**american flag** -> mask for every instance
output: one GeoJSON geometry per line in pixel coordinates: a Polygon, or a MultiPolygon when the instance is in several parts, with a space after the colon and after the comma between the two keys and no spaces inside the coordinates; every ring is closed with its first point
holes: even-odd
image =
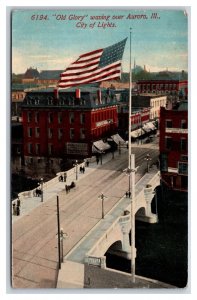
{"type": "Polygon", "coordinates": [[[60,74],[60,79],[58,85],[59,89],[63,88],[64,89],[83,84],[92,83],[108,80],[119,79],[121,74],[121,62],[126,42],[127,38],[113,45],[106,48],[93,51],[80,55],[79,58],[70,65],[68,67],[64,72],[60,74]]]}

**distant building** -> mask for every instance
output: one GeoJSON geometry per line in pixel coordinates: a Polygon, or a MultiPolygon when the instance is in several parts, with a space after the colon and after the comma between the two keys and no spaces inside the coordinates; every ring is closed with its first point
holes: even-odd
{"type": "Polygon", "coordinates": [[[37,68],[33,68],[31,67],[27,69],[23,77],[22,82],[22,83],[26,83],[35,82],[36,79],[39,78],[39,70],[38,72],[37,68]]]}
{"type": "MultiPolygon", "coordinates": [[[[150,115],[149,119],[152,120],[154,120],[159,119],[160,109],[160,107],[166,107],[167,101],[167,96],[165,95],[159,95],[148,93],[150,94],[139,94],[137,95],[133,94],[132,97],[132,110],[140,110],[143,108],[150,109],[150,115]]],[[[127,103],[127,107],[128,107],[129,97],[129,92],[130,91],[126,90],[122,92],[121,96],[121,100],[122,102],[127,103]]]]}
{"type": "Polygon", "coordinates": [[[135,108],[140,108],[138,107],[145,108],[150,108],[150,120],[154,120],[159,119],[160,115],[160,107],[166,107],[167,101],[167,97],[164,95],[146,94],[142,94],[144,95],[134,95],[132,98],[132,107],[135,108]]]}
{"type": "Polygon", "coordinates": [[[176,80],[168,79],[170,80],[162,79],[160,80],[138,80],[136,83],[138,88],[138,92],[141,94],[144,93],[148,93],[176,95],[178,96],[180,93],[183,94],[187,99],[188,91],[188,81],[186,80],[176,80]]]}
{"type": "Polygon", "coordinates": [[[21,106],[25,97],[27,91],[29,90],[38,89],[38,84],[36,84],[33,82],[27,82],[29,83],[20,84],[22,83],[16,84],[17,83],[12,84],[11,97],[12,102],[11,109],[11,115],[15,117],[20,117],[21,115],[21,106]]]}
{"type": "MultiPolygon", "coordinates": [[[[135,139],[137,138],[141,138],[146,132],[142,129],[146,123],[147,124],[150,120],[150,108],[138,108],[136,109],[132,109],[131,122],[131,137],[135,139]]],[[[128,129],[129,111],[128,104],[118,103],[118,131],[121,136],[126,140],[128,140],[128,129]]],[[[156,128],[153,125],[154,129],[156,128]]]]}
{"type": "Polygon", "coordinates": [[[40,72],[39,77],[36,81],[36,83],[43,85],[57,84],[57,82],[58,82],[60,78],[60,74],[64,71],[60,70],[44,70],[40,72]]]}
{"type": "Polygon", "coordinates": [[[26,93],[25,94],[24,89],[21,85],[12,88],[11,96],[12,100],[11,111],[11,115],[14,116],[21,116],[21,106],[25,97],[26,93]]]}
{"type": "Polygon", "coordinates": [[[187,101],[182,101],[179,106],[176,110],[166,110],[162,106],[160,116],[160,162],[161,178],[164,183],[169,187],[176,190],[180,190],[187,191],[188,187],[188,118],[187,101]]]}
{"type": "Polygon", "coordinates": [[[26,163],[42,162],[47,160],[52,162],[56,158],[66,159],[73,158],[78,159],[92,156],[93,148],[101,152],[111,147],[108,144],[103,142],[109,137],[117,132],[118,121],[117,112],[117,100],[113,90],[99,89],[96,87],[83,88],[79,89],[60,90],[57,96],[52,89],[33,91],[27,92],[22,108],[22,114],[24,138],[24,158],[26,163]],[[95,142],[97,142],[95,147],[93,147],[95,142]]]}

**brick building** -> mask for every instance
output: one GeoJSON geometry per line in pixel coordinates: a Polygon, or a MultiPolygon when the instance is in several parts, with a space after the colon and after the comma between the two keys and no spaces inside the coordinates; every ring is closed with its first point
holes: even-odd
{"type": "Polygon", "coordinates": [[[92,155],[92,146],[96,142],[96,149],[100,146],[102,151],[107,149],[109,145],[101,140],[106,139],[117,132],[118,119],[117,114],[117,102],[116,97],[113,91],[104,89],[99,89],[96,87],[84,87],[80,89],[76,89],[60,90],[58,97],[52,89],[32,91],[27,93],[22,106],[22,113],[24,140],[24,158],[26,163],[42,162],[52,160],[56,158],[60,159],[69,158],[84,158],[92,155]],[[106,149],[102,148],[106,145],[106,149]]]}
{"type": "Polygon", "coordinates": [[[181,93],[185,96],[187,97],[188,91],[188,81],[186,80],[164,80],[160,79],[162,80],[139,80],[136,82],[139,94],[140,93],[148,93],[163,94],[167,94],[178,95],[181,93]]]}
{"type": "MultiPolygon", "coordinates": [[[[135,139],[136,138],[138,138],[142,136],[146,133],[143,129],[141,131],[141,128],[150,121],[150,108],[134,108],[136,109],[132,109],[131,122],[131,137],[135,139]]],[[[126,104],[122,103],[118,103],[118,131],[121,136],[126,140],[128,140],[128,123],[129,111],[128,103],[126,104]]]]}
{"type": "Polygon", "coordinates": [[[169,187],[173,189],[186,191],[188,187],[188,118],[187,101],[182,101],[176,110],[166,110],[162,106],[160,116],[160,160],[161,178],[164,183],[169,187]]]}
{"type": "MultiPolygon", "coordinates": [[[[131,134],[132,139],[141,138],[156,132],[156,124],[159,120],[160,111],[160,107],[166,107],[167,99],[166,95],[145,94],[141,95],[132,93],[132,105],[131,128],[132,131],[131,134]]],[[[118,130],[120,134],[124,139],[128,139],[128,126],[129,104],[129,89],[124,89],[126,90],[121,90],[119,96],[118,94],[119,99],[118,106],[118,130]]]]}

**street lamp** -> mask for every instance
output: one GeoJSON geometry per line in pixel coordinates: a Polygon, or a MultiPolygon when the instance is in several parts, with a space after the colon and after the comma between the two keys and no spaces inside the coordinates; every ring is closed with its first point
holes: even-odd
{"type": "Polygon", "coordinates": [[[130,176],[132,171],[129,167],[127,168],[124,170],[122,171],[126,173],[125,174],[128,176],[129,180],[129,191],[128,189],[129,195],[129,199],[131,195],[131,183],[130,176]]]}
{"type": "Polygon", "coordinates": [[[78,178],[78,159],[77,161],[76,159],[75,164],[72,165],[76,168],[76,181],[78,178]]]}
{"type": "Polygon", "coordinates": [[[101,159],[100,158],[101,164],[102,166],[102,155],[104,152],[101,147],[100,157],[101,159]]]}
{"type": "Polygon", "coordinates": [[[149,164],[152,159],[151,158],[149,154],[148,153],[144,159],[147,163],[147,173],[149,173],[149,164]]]}
{"type": "Polygon", "coordinates": [[[63,262],[63,240],[68,236],[66,232],[65,234],[62,227],[60,230],[60,236],[61,250],[61,262],[63,262]]]}
{"type": "Polygon", "coordinates": [[[104,200],[107,198],[102,192],[101,195],[98,196],[98,199],[101,199],[102,203],[102,219],[104,219],[104,200]]]}

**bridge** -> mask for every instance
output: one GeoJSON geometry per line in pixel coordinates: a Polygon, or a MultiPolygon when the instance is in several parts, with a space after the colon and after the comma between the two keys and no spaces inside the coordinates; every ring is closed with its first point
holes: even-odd
{"type": "MultiPolygon", "coordinates": [[[[88,273],[89,265],[91,270],[93,266],[107,270],[106,269],[106,257],[104,254],[109,251],[118,256],[122,256],[131,260],[131,248],[129,238],[129,234],[131,230],[131,199],[124,196],[118,202],[105,216],[105,218],[100,221],[64,258],[64,262],[65,266],[63,266],[59,273],[59,277],[57,287],[61,288],[76,287],[85,287],[84,277],[86,279],[85,268],[81,265],[86,264],[86,273],[88,273]],[[64,270],[68,268],[76,269],[79,277],[79,270],[81,270],[81,282],[79,282],[79,278],[71,283],[71,274],[64,270]]],[[[155,193],[154,190],[160,183],[160,172],[153,170],[140,179],[136,185],[135,191],[134,208],[134,214],[136,219],[146,222],[153,223],[157,222],[157,216],[151,212],[151,203],[155,193]]],[[[98,278],[101,271],[97,269],[99,273],[93,278],[98,278]]],[[[101,277],[99,277],[99,281],[102,287],[101,281],[101,277]]],[[[107,272],[112,272],[109,268],[107,272]]],[[[95,268],[93,272],[97,272],[95,268]]]]}
{"type": "MultiPolygon", "coordinates": [[[[102,165],[97,165],[93,159],[84,174],[79,173],[76,181],[76,167],[67,172],[67,178],[66,185],[75,180],[77,186],[66,195],[65,182],[59,182],[59,174],[51,180],[43,184],[43,203],[39,197],[35,197],[34,191],[28,191],[20,194],[21,204],[21,216],[12,216],[12,285],[16,288],[21,288],[90,287],[131,287],[131,279],[129,274],[112,270],[107,268],[105,254],[107,250],[130,259],[129,235],[130,229],[130,207],[131,199],[125,197],[125,193],[128,189],[128,177],[122,172],[127,166],[127,149],[116,154],[113,159],[110,153],[104,156],[102,165]],[[61,266],[61,270],[58,270],[57,229],[57,215],[56,200],[59,194],[60,208],[60,225],[67,234],[63,247],[64,261],[61,266]],[[104,201],[104,218],[101,217],[101,202],[98,198],[102,191],[108,197],[104,201]],[[101,282],[94,282],[95,277],[101,282]]],[[[150,172],[143,176],[146,165],[144,158],[147,153],[151,154],[153,164],[156,160],[158,153],[157,149],[152,149],[137,147],[132,150],[136,155],[136,164],[140,166],[136,175],[135,215],[137,219],[152,223],[157,222],[157,216],[151,213],[151,205],[154,189],[159,182],[159,174],[156,167],[152,166],[150,172]]],[[[136,276],[136,284],[146,286],[164,287],[166,285],[136,276]]]]}

